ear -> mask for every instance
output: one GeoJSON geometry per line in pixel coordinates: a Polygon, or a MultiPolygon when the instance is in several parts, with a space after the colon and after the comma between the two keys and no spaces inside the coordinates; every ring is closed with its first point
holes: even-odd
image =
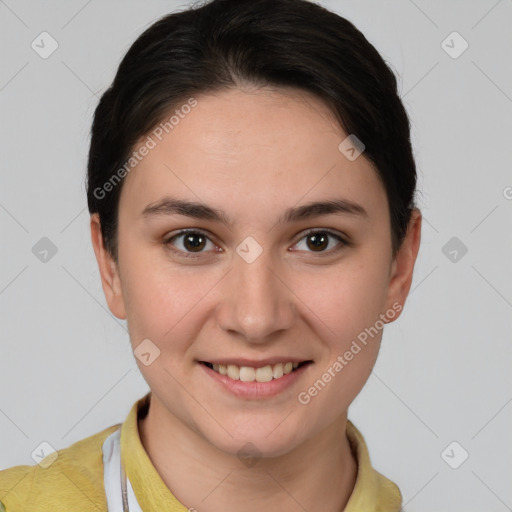
{"type": "MultiPolygon", "coordinates": [[[[397,253],[392,265],[386,301],[386,311],[392,309],[397,312],[396,304],[400,304],[401,308],[397,311],[400,313],[402,310],[409,292],[413,276],[413,272],[419,249],[421,237],[421,232],[422,216],[420,210],[415,208],[412,213],[407,232],[402,244],[397,253]],[[392,307],[395,303],[395,308],[392,307]]],[[[395,320],[401,315],[397,314],[391,321],[395,320]]]]}
{"type": "Polygon", "coordinates": [[[91,214],[90,225],[92,242],[98,265],[101,277],[103,291],[109,308],[113,315],[121,319],[126,319],[126,313],[120,278],[117,264],[105,247],[102,235],[100,222],[98,213],[91,214]]]}

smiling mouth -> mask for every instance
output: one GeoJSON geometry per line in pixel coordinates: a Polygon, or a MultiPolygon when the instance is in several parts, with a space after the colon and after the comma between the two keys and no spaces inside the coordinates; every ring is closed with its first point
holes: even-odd
{"type": "Polygon", "coordinates": [[[268,382],[279,379],[288,374],[293,372],[302,367],[310,364],[313,362],[308,360],[299,363],[295,362],[278,363],[273,365],[267,365],[262,367],[256,368],[246,366],[228,365],[218,364],[201,361],[199,362],[212,370],[233,380],[239,380],[243,382],[268,382]]]}

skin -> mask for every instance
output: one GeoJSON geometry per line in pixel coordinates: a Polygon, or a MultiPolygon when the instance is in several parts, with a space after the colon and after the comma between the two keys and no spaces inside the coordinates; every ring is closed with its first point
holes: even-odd
{"type": "Polygon", "coordinates": [[[351,162],[337,148],[346,137],[325,104],[308,93],[287,89],[243,88],[197,97],[198,104],[126,177],[119,203],[118,262],[114,261],[104,247],[97,215],[91,215],[91,233],[108,307],[117,318],[127,319],[133,350],[147,337],[160,349],[160,355],[148,367],[136,361],[153,394],[149,414],[139,425],[142,442],[161,478],[182,503],[201,512],[221,510],[311,510],[338,511],[344,509],[355,483],[357,466],[344,433],[348,407],[366,383],[378,355],[382,330],[306,405],[299,403],[297,394],[308,389],[349,348],[353,340],[395,304],[405,304],[420,243],[421,213],[415,209],[405,241],[393,259],[387,196],[370,162],[363,155],[351,162]],[[197,361],[239,356],[252,359],[284,355],[313,362],[293,385],[276,396],[263,399],[241,399],[221,389],[197,361]],[[195,219],[175,214],[144,218],[142,210],[165,196],[200,202],[223,211],[234,221],[230,227],[214,221],[195,219]],[[287,208],[334,198],[345,198],[363,206],[369,217],[335,213],[284,224],[276,223],[287,208]],[[178,236],[170,247],[164,243],[184,228],[203,229],[209,237],[202,252],[196,253],[178,236]],[[328,246],[317,253],[305,229],[332,229],[350,243],[345,246],[332,236],[328,246]],[[238,245],[250,235],[264,250],[254,262],[248,263],[235,252],[238,245]],[[236,453],[249,441],[261,458],[250,468],[241,463],[236,453]]]}

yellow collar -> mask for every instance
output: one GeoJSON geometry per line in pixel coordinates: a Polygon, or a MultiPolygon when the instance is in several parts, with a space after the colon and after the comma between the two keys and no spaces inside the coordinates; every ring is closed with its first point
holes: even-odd
{"type": "MultiPolygon", "coordinates": [[[[122,426],[121,435],[121,453],[122,461],[139,503],[143,510],[166,510],[170,512],[187,512],[188,508],[183,505],[176,499],[158,474],[142,444],[138,429],[138,418],[144,417],[148,412],[150,397],[150,392],[134,404],[127,418],[122,426]]],[[[397,485],[372,468],[367,447],[362,435],[349,419],[345,430],[358,465],[357,479],[354,488],[344,512],[396,512],[401,509],[402,497],[397,485]]]]}

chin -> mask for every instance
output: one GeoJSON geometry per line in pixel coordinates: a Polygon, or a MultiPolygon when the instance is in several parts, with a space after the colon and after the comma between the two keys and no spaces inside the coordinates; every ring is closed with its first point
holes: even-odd
{"type": "MultiPolygon", "coordinates": [[[[223,424],[224,428],[231,434],[231,436],[221,429],[221,433],[217,431],[213,436],[211,432],[203,433],[203,437],[212,445],[219,450],[229,455],[237,457],[241,459],[245,457],[264,458],[269,458],[282,456],[290,452],[304,441],[306,440],[301,437],[305,434],[289,430],[284,428],[283,418],[271,423],[264,422],[257,427],[253,425],[242,428],[223,424]]],[[[296,422],[290,422],[289,428],[296,428],[296,422]]]]}

